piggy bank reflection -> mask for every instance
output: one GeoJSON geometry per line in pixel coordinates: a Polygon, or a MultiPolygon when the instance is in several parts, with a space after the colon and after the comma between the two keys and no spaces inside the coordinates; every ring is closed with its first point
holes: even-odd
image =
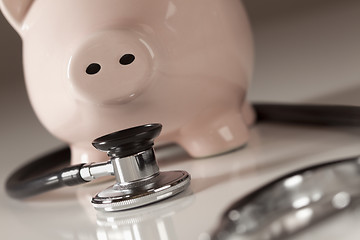
{"type": "Polygon", "coordinates": [[[214,155],[235,149],[245,144],[248,139],[248,128],[254,120],[254,115],[251,107],[246,100],[247,89],[252,72],[253,60],[252,39],[248,20],[241,1],[237,0],[196,0],[192,1],[176,0],[135,0],[131,1],[119,0],[55,0],[51,1],[33,0],[1,0],[1,10],[5,16],[23,40],[23,59],[26,85],[32,106],[43,125],[54,135],[70,145],[73,163],[103,161],[106,156],[96,151],[91,144],[92,140],[107,133],[134,126],[154,122],[163,123],[163,133],[158,139],[159,143],[173,142],[179,144],[193,157],[201,157],[214,155]]]}

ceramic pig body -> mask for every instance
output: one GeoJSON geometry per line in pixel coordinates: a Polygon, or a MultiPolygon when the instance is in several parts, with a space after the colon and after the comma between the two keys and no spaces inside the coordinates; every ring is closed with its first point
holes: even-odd
{"type": "Polygon", "coordinates": [[[254,118],[252,110],[245,100],[248,85],[252,70],[253,58],[251,35],[248,22],[242,4],[239,0],[217,0],[213,1],[201,0],[190,1],[178,0],[135,0],[131,1],[119,0],[56,0],[52,1],[38,0],[1,0],[2,11],[23,39],[23,53],[26,84],[32,105],[40,120],[51,133],[70,144],[73,162],[91,162],[105,160],[103,154],[97,152],[91,145],[92,140],[107,133],[134,126],[154,122],[163,123],[163,132],[159,138],[159,142],[174,142],[180,144],[191,156],[202,157],[217,154],[242,146],[248,139],[247,131],[254,118]]]}

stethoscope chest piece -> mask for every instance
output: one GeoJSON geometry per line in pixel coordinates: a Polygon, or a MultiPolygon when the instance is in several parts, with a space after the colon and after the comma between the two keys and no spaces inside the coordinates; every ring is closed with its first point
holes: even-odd
{"type": "Polygon", "coordinates": [[[160,134],[161,128],[161,124],[150,124],[124,130],[101,137],[97,139],[93,142],[94,147],[107,153],[110,158],[109,162],[106,167],[110,168],[116,178],[116,183],[112,186],[98,193],[92,200],[92,204],[97,210],[109,212],[125,210],[138,207],[159,201],[173,196],[185,190],[190,185],[190,175],[184,171],[172,171],[160,172],[157,164],[153,148],[153,139],[160,134]]]}
{"type": "Polygon", "coordinates": [[[109,212],[112,211],[120,211],[138,207],[159,201],[173,196],[181,192],[186,189],[190,182],[190,177],[188,173],[184,171],[174,171],[172,172],[161,172],[152,178],[146,183],[131,189],[115,184],[112,186],[97,194],[92,200],[93,206],[98,210],[109,212]]]}

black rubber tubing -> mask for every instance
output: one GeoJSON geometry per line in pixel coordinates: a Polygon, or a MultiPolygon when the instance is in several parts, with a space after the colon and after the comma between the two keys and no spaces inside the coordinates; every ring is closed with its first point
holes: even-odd
{"type": "Polygon", "coordinates": [[[320,125],[335,126],[360,126],[360,107],[354,106],[332,105],[318,105],[298,104],[300,105],[292,104],[280,104],[254,103],[253,105],[256,112],[258,121],[265,121],[282,122],[291,123],[320,125]]]}
{"type": "MultiPolygon", "coordinates": [[[[81,177],[79,171],[84,164],[69,166],[71,155],[69,147],[64,148],[39,158],[20,168],[9,177],[6,183],[6,191],[11,197],[21,199],[64,186],[71,186],[86,183],[81,177]],[[49,169],[62,166],[61,170],[55,170],[49,173],[49,169]]],[[[256,112],[258,121],[267,121],[291,123],[339,126],[360,126],[360,107],[352,106],[324,105],[310,105],[280,104],[254,103],[253,105],[256,112]]]]}
{"type": "Polygon", "coordinates": [[[29,162],[29,163],[21,167],[9,176],[6,182],[6,191],[10,197],[20,199],[25,198],[65,186],[71,186],[81,184],[87,182],[80,177],[80,169],[84,164],[69,166],[70,162],[70,150],[67,146],[63,148],[58,150],[29,162]],[[55,168],[61,168],[59,169],[53,169],[55,168]]]}

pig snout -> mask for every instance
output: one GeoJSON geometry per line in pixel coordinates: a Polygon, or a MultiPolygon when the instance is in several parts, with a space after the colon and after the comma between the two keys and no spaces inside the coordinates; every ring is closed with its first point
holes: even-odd
{"type": "Polygon", "coordinates": [[[152,69],[154,53],[148,41],[144,40],[140,34],[128,31],[113,31],[99,33],[74,47],[75,50],[70,58],[68,68],[68,77],[70,81],[72,91],[78,99],[89,102],[105,104],[124,103],[130,101],[140,94],[148,86],[151,81],[152,69]]]}

